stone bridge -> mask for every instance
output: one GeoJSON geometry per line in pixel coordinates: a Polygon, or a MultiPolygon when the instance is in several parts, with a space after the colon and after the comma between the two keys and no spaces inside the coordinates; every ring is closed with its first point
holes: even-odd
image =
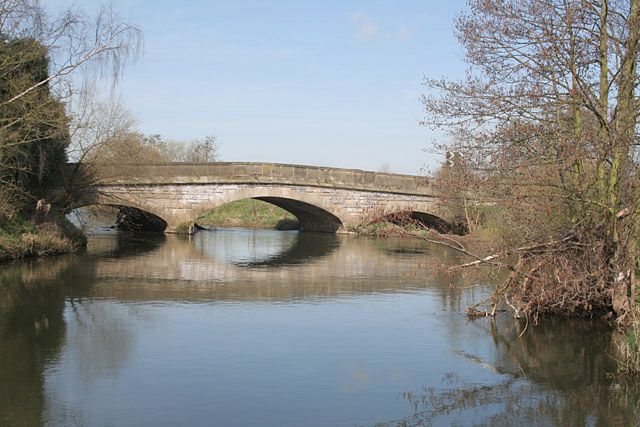
{"type": "Polygon", "coordinates": [[[285,209],[298,218],[302,231],[343,232],[374,217],[397,212],[410,212],[412,216],[436,228],[445,230],[451,226],[447,214],[439,210],[436,196],[427,177],[310,166],[266,163],[219,162],[215,163],[184,163],[101,165],[84,166],[94,174],[97,190],[85,196],[79,205],[106,205],[143,211],[153,220],[150,228],[170,232],[181,231],[196,223],[199,216],[226,203],[249,198],[261,200],[285,209]]]}

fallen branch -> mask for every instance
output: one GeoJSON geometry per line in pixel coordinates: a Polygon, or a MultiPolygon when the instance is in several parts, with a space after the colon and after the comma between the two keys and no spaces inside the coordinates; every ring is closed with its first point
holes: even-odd
{"type": "MultiPolygon", "coordinates": [[[[499,262],[493,262],[490,260],[483,260],[483,258],[467,250],[463,245],[458,242],[444,236],[438,235],[442,240],[433,239],[426,236],[421,235],[413,233],[406,233],[406,235],[413,237],[432,243],[444,246],[450,248],[466,255],[470,257],[475,259],[478,263],[485,263],[497,267],[502,268],[506,268],[512,271],[512,267],[508,264],[503,263],[499,262]],[[457,244],[453,244],[444,240],[454,241],[457,244]]],[[[500,255],[496,255],[495,258],[496,258],[500,255]]]]}
{"type": "Polygon", "coordinates": [[[465,268],[475,266],[492,260],[497,258],[502,254],[493,254],[495,255],[490,255],[480,259],[470,262],[451,267],[450,266],[449,271],[452,271],[456,269],[465,268]]]}

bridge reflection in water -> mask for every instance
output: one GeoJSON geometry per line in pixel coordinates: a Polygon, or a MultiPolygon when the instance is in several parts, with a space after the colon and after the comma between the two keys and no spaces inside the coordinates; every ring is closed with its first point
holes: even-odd
{"type": "Polygon", "coordinates": [[[91,249],[96,258],[93,266],[95,277],[102,284],[91,289],[91,296],[102,297],[109,296],[124,300],[158,300],[179,298],[185,300],[285,300],[310,297],[327,297],[357,293],[391,292],[432,286],[434,282],[448,283],[451,278],[438,267],[443,261],[442,257],[454,259],[458,256],[453,253],[439,253],[434,258],[424,257],[430,251],[424,242],[409,242],[399,239],[395,251],[393,240],[378,242],[372,239],[321,233],[307,233],[241,229],[221,229],[216,232],[203,232],[192,237],[193,241],[186,237],[171,235],[157,237],[143,242],[135,234],[123,235],[116,239],[111,236],[95,236],[91,249]],[[398,257],[398,253],[407,253],[407,246],[420,259],[420,263],[407,263],[398,257]],[[121,256],[136,246],[146,252],[121,256]]]}

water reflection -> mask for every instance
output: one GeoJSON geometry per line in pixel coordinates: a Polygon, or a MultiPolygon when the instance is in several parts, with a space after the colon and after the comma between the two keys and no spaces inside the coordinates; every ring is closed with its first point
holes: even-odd
{"type": "Polygon", "coordinates": [[[295,230],[285,231],[233,228],[220,228],[212,237],[211,232],[203,232],[195,236],[195,250],[212,259],[244,267],[281,267],[308,263],[327,255],[339,247],[341,242],[337,235],[326,233],[301,233],[295,230]]]}
{"type": "Polygon", "coordinates": [[[60,273],[73,262],[69,259],[63,259],[57,262],[47,260],[31,261],[18,265],[5,265],[0,274],[0,425],[39,425],[44,407],[44,397],[43,388],[45,367],[57,359],[63,345],[66,325],[62,317],[64,306],[64,293],[57,280],[60,273]]]}
{"type": "Polygon", "coordinates": [[[61,357],[55,363],[47,365],[43,373],[45,380],[43,387],[46,402],[42,418],[49,425],[67,426],[72,425],[84,426],[96,424],[94,413],[97,409],[74,402],[83,402],[83,393],[95,388],[96,384],[107,384],[123,374],[134,355],[134,350],[144,332],[144,325],[152,327],[154,323],[153,315],[145,307],[116,304],[105,304],[99,301],[84,299],[68,299],[64,306],[63,318],[67,325],[61,357]]]}
{"type": "Polygon", "coordinates": [[[443,374],[441,386],[424,388],[421,392],[405,392],[402,397],[412,404],[412,414],[402,419],[375,424],[379,426],[420,426],[438,424],[443,422],[482,426],[543,425],[596,425],[600,426],[637,425],[640,420],[640,385],[632,379],[625,381],[612,375],[616,368],[614,361],[610,356],[612,331],[604,325],[581,320],[546,319],[538,326],[523,333],[524,323],[502,316],[495,320],[475,320],[470,323],[473,330],[479,330],[491,337],[495,347],[490,354],[479,355],[472,349],[455,351],[457,356],[498,375],[499,380],[490,384],[483,384],[453,372],[443,374]]]}
{"type": "Polygon", "coordinates": [[[0,276],[0,425],[208,425],[243,426],[247,425],[350,426],[357,425],[406,426],[450,424],[473,425],[633,425],[639,422],[638,384],[617,383],[611,379],[610,331],[587,322],[547,321],[521,335],[523,324],[510,318],[467,320],[462,313],[466,304],[485,296],[489,289],[438,268],[454,261],[457,255],[415,240],[382,240],[307,234],[235,230],[202,234],[192,240],[169,236],[106,234],[93,236],[86,254],[5,265],[0,276]]]}
{"type": "MultiPolygon", "coordinates": [[[[409,262],[393,253],[379,249],[380,242],[369,239],[359,239],[334,235],[263,230],[230,230],[199,233],[192,241],[168,235],[165,243],[155,241],[143,243],[138,254],[132,249],[138,243],[126,237],[101,236],[96,239],[112,243],[93,244],[89,256],[94,260],[91,268],[101,285],[91,288],[92,297],[114,297],[125,300],[237,301],[260,300],[279,300],[284,301],[319,297],[326,298],[363,293],[409,291],[428,287],[444,294],[444,305],[462,307],[470,301],[460,299],[461,294],[451,284],[453,279],[439,267],[442,252],[425,258],[427,244],[421,242],[423,251],[404,255],[416,262],[409,262]],[[115,257],[121,246],[123,255],[115,257]],[[434,287],[434,282],[443,285],[434,287]]],[[[389,244],[397,246],[408,240],[388,240],[389,244]]]]}
{"type": "Polygon", "coordinates": [[[295,237],[292,244],[285,250],[261,259],[250,259],[235,262],[236,265],[247,267],[272,267],[270,268],[289,266],[309,263],[326,256],[337,249],[341,245],[341,241],[337,235],[328,233],[304,233],[294,232],[295,237]]]}
{"type": "Polygon", "coordinates": [[[202,232],[196,235],[194,248],[200,254],[208,258],[227,263],[241,265],[256,263],[265,263],[294,247],[299,234],[297,231],[257,230],[237,228],[221,228],[214,232],[202,232]]]}
{"type": "Polygon", "coordinates": [[[166,235],[159,233],[138,233],[116,232],[112,234],[96,235],[91,241],[92,245],[90,249],[92,255],[102,257],[110,257],[119,258],[136,257],[159,249],[166,241],[166,235]]]}

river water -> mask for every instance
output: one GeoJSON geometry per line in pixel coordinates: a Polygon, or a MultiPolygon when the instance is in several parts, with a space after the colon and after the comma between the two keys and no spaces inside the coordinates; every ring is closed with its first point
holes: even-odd
{"type": "Polygon", "coordinates": [[[589,322],[544,321],[520,335],[526,324],[503,313],[495,319],[467,319],[463,308],[491,291],[475,277],[449,275],[445,267],[458,261],[457,254],[419,241],[242,229],[221,229],[189,237],[93,233],[84,254],[3,265],[0,271],[0,425],[33,426],[393,426],[456,425],[639,425],[638,385],[617,381],[609,374],[615,369],[610,354],[611,331],[589,322]]]}

